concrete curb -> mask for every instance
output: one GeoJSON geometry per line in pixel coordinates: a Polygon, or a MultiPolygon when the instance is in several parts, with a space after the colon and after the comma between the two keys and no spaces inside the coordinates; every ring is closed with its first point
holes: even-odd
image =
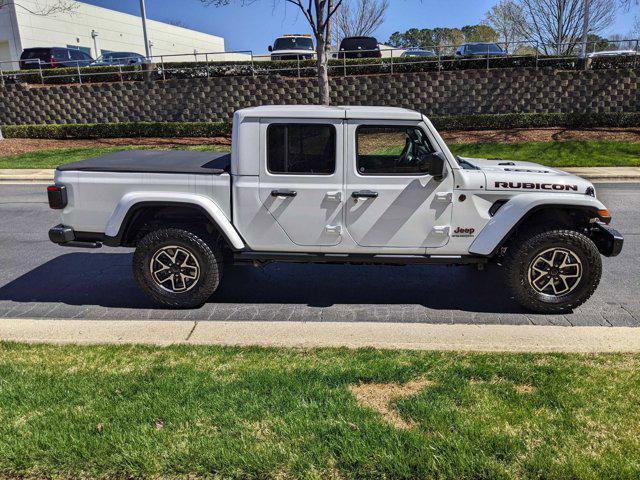
{"type": "Polygon", "coordinates": [[[0,319],[0,340],[33,343],[74,344],[146,344],[163,346],[175,344],[298,347],[333,347],[432,350],[447,351],[532,352],[575,352],[586,353],[609,352],[640,352],[640,329],[620,327],[566,327],[544,326],[470,325],[408,324],[363,322],[238,322],[208,321],[204,322],[148,320],[142,321],[104,320],[0,319]]]}
{"type": "MultiPolygon", "coordinates": [[[[604,182],[640,182],[640,167],[568,167],[561,170],[580,176],[591,181],[604,182]]],[[[53,182],[55,169],[0,169],[0,183],[48,183],[53,182]]]]}
{"type": "Polygon", "coordinates": [[[55,169],[0,169],[0,183],[51,183],[54,178],[55,169]]]}

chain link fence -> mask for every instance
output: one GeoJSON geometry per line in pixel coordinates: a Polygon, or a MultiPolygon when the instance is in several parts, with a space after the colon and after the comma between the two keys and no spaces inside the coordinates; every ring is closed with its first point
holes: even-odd
{"type": "MultiPolygon", "coordinates": [[[[336,76],[379,74],[398,74],[410,72],[505,68],[554,68],[562,70],[640,68],[640,39],[625,40],[588,42],[586,46],[587,57],[582,56],[583,43],[545,45],[534,42],[515,42],[508,44],[482,43],[438,46],[421,49],[404,49],[381,46],[373,50],[331,51],[329,57],[329,75],[336,76]],[[544,54],[550,52],[563,52],[559,55],[544,54]]],[[[45,61],[34,59],[0,63],[0,86],[7,83],[48,84],[71,84],[200,78],[234,76],[277,75],[288,77],[314,77],[317,71],[315,52],[259,55],[249,51],[233,51],[151,56],[146,59],[139,57],[119,57],[114,61],[45,61]]]]}

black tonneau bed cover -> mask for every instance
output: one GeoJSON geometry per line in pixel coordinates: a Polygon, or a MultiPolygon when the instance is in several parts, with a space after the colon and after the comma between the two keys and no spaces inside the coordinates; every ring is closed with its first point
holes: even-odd
{"type": "Polygon", "coordinates": [[[128,150],[109,154],[59,166],[56,170],[63,171],[121,172],[144,173],[207,174],[221,174],[230,171],[230,153],[224,153],[170,150],[166,151],[156,150],[128,150]]]}

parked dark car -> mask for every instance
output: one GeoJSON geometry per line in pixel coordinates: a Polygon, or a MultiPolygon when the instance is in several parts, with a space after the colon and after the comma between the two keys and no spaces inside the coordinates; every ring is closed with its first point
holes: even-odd
{"type": "Polygon", "coordinates": [[[53,48],[29,48],[24,50],[21,56],[20,63],[20,69],[25,70],[42,68],[43,69],[55,68],[74,67],[78,66],[82,67],[90,65],[94,61],[92,57],[86,53],[77,49],[61,48],[55,47],[53,48]]]}
{"type": "Polygon", "coordinates": [[[507,54],[502,48],[495,43],[483,42],[476,42],[472,43],[467,43],[463,44],[456,50],[455,55],[461,57],[502,57],[506,56],[507,54]]]}
{"type": "Polygon", "coordinates": [[[338,58],[342,59],[345,58],[349,59],[352,58],[381,58],[381,52],[377,38],[360,36],[358,37],[345,37],[341,42],[338,54],[338,58]]]}
{"type": "Polygon", "coordinates": [[[103,54],[90,65],[95,66],[118,66],[141,65],[149,63],[149,62],[143,55],[132,52],[109,52],[103,54]]]}
{"type": "Polygon", "coordinates": [[[413,49],[407,50],[401,54],[401,57],[433,57],[437,56],[435,49],[431,48],[427,49],[413,49]]]}

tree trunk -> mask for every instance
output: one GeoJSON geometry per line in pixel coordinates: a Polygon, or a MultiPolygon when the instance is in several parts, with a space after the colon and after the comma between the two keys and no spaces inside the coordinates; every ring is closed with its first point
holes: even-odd
{"type": "Polygon", "coordinates": [[[322,105],[330,105],[330,93],[328,73],[328,62],[326,42],[323,34],[317,38],[316,52],[317,54],[317,62],[319,98],[319,103],[322,105]]]}

